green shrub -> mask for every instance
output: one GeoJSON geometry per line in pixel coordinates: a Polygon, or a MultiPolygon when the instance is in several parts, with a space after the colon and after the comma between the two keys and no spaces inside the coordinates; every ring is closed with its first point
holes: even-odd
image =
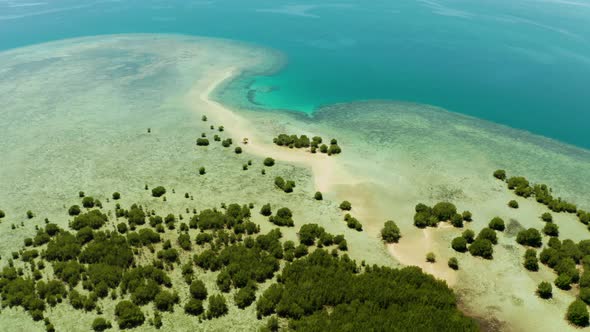
{"type": "Polygon", "coordinates": [[[68,214],[71,216],[76,216],[80,214],[81,212],[80,206],[76,205],[72,205],[68,210],[68,214]]]}
{"type": "Polygon", "coordinates": [[[463,219],[462,215],[458,213],[451,217],[451,223],[454,227],[458,228],[462,228],[463,226],[463,219]]]}
{"type": "Polygon", "coordinates": [[[459,268],[459,266],[457,258],[453,257],[451,257],[448,261],[448,265],[451,269],[456,270],[460,269],[459,268]]]}
{"type": "Polygon", "coordinates": [[[548,236],[557,237],[559,234],[559,227],[555,224],[551,222],[547,222],[549,223],[546,223],[543,229],[543,233],[548,236]]]}
{"type": "Polygon", "coordinates": [[[417,212],[414,216],[414,225],[419,228],[424,228],[428,226],[429,224],[429,214],[422,212],[417,212]]]}
{"type": "Polygon", "coordinates": [[[179,302],[179,296],[175,293],[170,292],[165,290],[160,290],[154,299],[154,304],[156,308],[161,311],[165,311],[172,312],[174,305],[179,302]]]}
{"type": "Polygon", "coordinates": [[[571,285],[572,281],[570,276],[564,273],[562,274],[561,274],[556,278],[554,282],[557,287],[563,290],[567,290],[571,289],[571,285]]]}
{"type": "Polygon", "coordinates": [[[302,244],[301,244],[295,248],[294,251],[294,255],[297,259],[298,258],[302,257],[308,254],[308,248],[306,245],[302,244]]]}
{"type": "Polygon", "coordinates": [[[117,225],[117,229],[119,233],[123,234],[127,232],[128,230],[127,224],[122,222],[117,225]]]}
{"type": "Polygon", "coordinates": [[[188,234],[184,233],[179,235],[177,241],[179,246],[183,249],[187,251],[191,250],[191,244],[190,237],[188,234]]]}
{"type": "Polygon", "coordinates": [[[548,212],[546,212],[541,215],[541,219],[546,222],[552,222],[553,220],[552,214],[548,212]]]}
{"type": "Polygon", "coordinates": [[[450,220],[456,213],[457,215],[457,210],[454,204],[447,202],[438,202],[432,209],[432,215],[433,215],[440,221],[445,221],[450,220]]]}
{"type": "Polygon", "coordinates": [[[538,230],[533,228],[528,228],[530,229],[520,231],[517,235],[516,242],[522,245],[524,245],[534,247],[541,247],[542,243],[542,239],[541,235],[538,230]]]}
{"type": "Polygon", "coordinates": [[[344,201],[339,205],[341,206],[339,206],[341,210],[346,211],[350,211],[352,208],[351,203],[348,201],[344,201]]]}
{"type": "Polygon", "coordinates": [[[430,263],[434,263],[436,261],[436,257],[434,253],[432,252],[430,252],[426,254],[426,261],[430,263]]]}
{"type": "Polygon", "coordinates": [[[276,186],[282,190],[284,190],[285,186],[285,181],[282,177],[278,176],[276,177],[274,182],[276,186]]]}
{"type": "Polygon", "coordinates": [[[5,216],[5,212],[2,210],[0,210],[0,219],[4,218],[5,216]]]}
{"type": "Polygon", "coordinates": [[[196,243],[197,245],[201,245],[205,243],[210,243],[213,239],[212,235],[207,233],[199,233],[196,238],[196,243]]]}
{"type": "Polygon", "coordinates": [[[152,196],[155,197],[160,197],[166,194],[166,189],[164,187],[160,186],[159,186],[152,189],[152,196]]]}
{"type": "Polygon", "coordinates": [[[32,219],[34,216],[33,212],[30,210],[29,209],[26,213],[28,219],[32,219]]]}
{"type": "Polygon", "coordinates": [[[469,222],[473,221],[472,220],[472,213],[469,211],[464,211],[462,214],[463,220],[469,222]]]}
{"type": "Polygon", "coordinates": [[[200,167],[199,170],[199,174],[202,175],[206,174],[206,172],[205,167],[200,167]]]}
{"type": "Polygon", "coordinates": [[[184,307],[185,314],[186,313],[190,315],[197,316],[203,313],[204,311],[203,304],[201,300],[197,300],[197,299],[192,298],[188,300],[184,307]]]}
{"type": "Polygon", "coordinates": [[[82,203],[83,207],[88,208],[93,208],[95,205],[95,201],[93,197],[87,196],[82,199],[82,203]]]}
{"type": "Polygon", "coordinates": [[[115,310],[115,315],[117,318],[119,328],[123,329],[127,329],[137,327],[143,324],[145,320],[145,316],[139,307],[133,303],[129,301],[121,301],[116,305],[115,310]]]}
{"type": "Polygon", "coordinates": [[[260,214],[264,216],[268,216],[272,215],[272,212],[271,207],[269,203],[265,204],[261,207],[260,214]]]}
{"type": "Polygon", "coordinates": [[[500,170],[496,170],[493,175],[494,175],[495,178],[502,180],[506,180],[506,174],[505,170],[504,170],[498,169],[500,170]]]}
{"type": "Polygon", "coordinates": [[[85,244],[91,241],[94,237],[94,233],[92,229],[88,226],[82,228],[77,232],[76,237],[79,243],[81,244],[85,244]]]}
{"type": "Polygon", "coordinates": [[[276,216],[271,216],[269,219],[272,223],[278,226],[287,226],[291,227],[294,226],[294,222],[292,218],[292,214],[291,210],[285,207],[284,207],[277,210],[276,216]]]}
{"type": "Polygon", "coordinates": [[[197,146],[208,146],[210,143],[208,139],[206,138],[204,138],[200,137],[202,138],[197,138],[196,143],[197,146]]]}
{"type": "Polygon", "coordinates": [[[323,196],[321,192],[319,192],[319,191],[314,194],[314,199],[317,200],[323,200],[323,196]]]}
{"type": "Polygon", "coordinates": [[[231,146],[232,144],[232,140],[233,139],[229,138],[222,141],[222,146],[226,148],[231,146]]]}
{"type": "Polygon", "coordinates": [[[340,154],[342,150],[341,149],[337,144],[332,144],[334,145],[330,145],[328,149],[328,153],[329,155],[340,154]]]}
{"type": "Polygon", "coordinates": [[[266,329],[271,332],[278,332],[280,327],[279,321],[277,317],[273,316],[269,318],[266,325],[266,329]]]}
{"type": "Polygon", "coordinates": [[[577,299],[569,305],[566,316],[569,322],[576,326],[585,327],[589,325],[589,315],[586,304],[582,300],[577,299]]]}
{"type": "Polygon", "coordinates": [[[54,236],[55,235],[61,230],[57,225],[53,223],[48,223],[45,228],[45,232],[50,236],[54,236]]]}
{"type": "Polygon", "coordinates": [[[517,195],[525,197],[529,197],[532,193],[532,189],[529,184],[529,182],[526,178],[522,177],[512,177],[508,179],[507,183],[508,187],[510,190],[514,190],[517,195]]]}
{"type": "Polygon", "coordinates": [[[265,157],[263,164],[268,167],[270,167],[274,166],[275,162],[276,161],[272,158],[268,157],[266,159],[265,157]]]}
{"type": "Polygon", "coordinates": [[[468,242],[466,243],[471,243],[473,242],[475,238],[475,234],[473,230],[469,229],[467,229],[462,233],[462,237],[468,242]]]}
{"type": "Polygon", "coordinates": [[[234,150],[235,153],[237,154],[241,154],[242,152],[242,148],[240,147],[236,147],[234,150]]]}
{"type": "Polygon", "coordinates": [[[353,217],[349,214],[346,214],[344,219],[347,223],[347,226],[352,229],[354,229],[360,232],[361,230],[362,232],[362,224],[357,219],[353,217]]]}
{"type": "Polygon", "coordinates": [[[505,227],[505,224],[503,219],[499,217],[496,217],[492,219],[489,224],[489,228],[499,231],[504,231],[505,227]]]}
{"type": "Polygon", "coordinates": [[[399,228],[394,221],[390,220],[389,220],[384,223],[384,226],[381,231],[381,236],[383,240],[387,243],[397,243],[401,237],[400,229],[399,228]]]}
{"type": "Polygon", "coordinates": [[[47,246],[46,252],[46,256],[47,260],[52,261],[64,261],[76,258],[80,253],[81,247],[77,240],[71,233],[67,232],[62,232],[57,235],[56,238],[50,241],[47,246]]]}
{"type": "Polygon", "coordinates": [[[170,249],[164,249],[157,252],[157,255],[158,259],[161,259],[170,263],[173,263],[178,261],[178,259],[179,255],[177,250],[173,248],[168,248],[170,249]]]}
{"type": "Polygon", "coordinates": [[[493,245],[497,244],[497,235],[495,231],[493,229],[489,228],[483,228],[479,233],[476,238],[476,240],[479,239],[485,239],[489,240],[493,245]]]}
{"type": "Polygon", "coordinates": [[[205,285],[202,281],[197,279],[191,282],[189,290],[192,297],[193,298],[199,300],[206,300],[208,293],[207,289],[205,285]]]}
{"type": "Polygon", "coordinates": [[[96,318],[95,318],[92,324],[92,329],[95,331],[103,331],[111,328],[112,327],[111,323],[104,318],[102,317],[98,317],[96,318]]]}
{"type": "Polygon", "coordinates": [[[274,143],[280,146],[286,146],[292,148],[307,148],[311,146],[317,146],[317,141],[310,142],[309,138],[305,135],[298,136],[294,135],[281,134],[276,137],[273,140],[274,143]]]}
{"type": "Polygon", "coordinates": [[[220,317],[228,313],[228,309],[225,298],[220,294],[215,294],[217,295],[212,295],[209,299],[209,303],[207,313],[207,317],[209,318],[213,318],[220,317]]]}
{"type": "Polygon", "coordinates": [[[473,256],[477,256],[482,257],[486,259],[492,259],[493,257],[493,250],[492,243],[490,240],[483,238],[477,238],[469,247],[469,251],[473,256]]]}
{"type": "Polygon", "coordinates": [[[90,227],[93,229],[98,229],[105,225],[108,220],[108,216],[97,209],[94,209],[76,216],[72,222],[70,223],[70,227],[75,230],[79,230],[85,227],[90,227]]]}
{"type": "Polygon", "coordinates": [[[524,264],[523,264],[526,269],[530,271],[538,271],[539,268],[538,261],[536,254],[536,251],[533,249],[527,249],[524,256],[524,264]]]}
{"type": "Polygon", "coordinates": [[[590,302],[590,288],[588,287],[581,287],[580,290],[579,294],[579,298],[587,304],[589,304],[590,302]]]}
{"type": "Polygon", "coordinates": [[[509,200],[508,206],[511,208],[517,209],[519,206],[518,202],[515,200],[511,200],[510,202],[509,200]]]}
{"type": "Polygon", "coordinates": [[[537,295],[542,298],[544,299],[548,299],[552,297],[552,287],[550,283],[545,281],[544,281],[540,283],[539,284],[537,288],[537,295]]]}
{"type": "Polygon", "coordinates": [[[256,288],[253,286],[249,285],[240,289],[235,295],[234,298],[236,305],[238,308],[243,309],[249,306],[255,301],[256,297],[256,288]]]}
{"type": "MultiPolygon", "coordinates": [[[[300,243],[310,246],[315,244],[315,240],[321,237],[326,234],[325,229],[317,224],[304,224],[300,229],[298,234],[300,243]]],[[[285,242],[285,249],[291,248],[292,250],[293,246],[292,241],[285,242]]]]}
{"type": "Polygon", "coordinates": [[[467,251],[467,242],[464,237],[457,237],[452,240],[451,245],[454,250],[462,253],[467,251]]]}
{"type": "Polygon", "coordinates": [[[287,180],[285,184],[284,189],[283,189],[285,193],[289,193],[293,192],[293,188],[295,187],[295,182],[291,180],[287,180]]]}

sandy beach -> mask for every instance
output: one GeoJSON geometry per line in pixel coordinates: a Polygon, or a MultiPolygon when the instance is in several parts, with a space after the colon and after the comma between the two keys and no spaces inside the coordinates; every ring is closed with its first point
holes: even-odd
{"type": "Polygon", "coordinates": [[[336,159],[323,154],[310,155],[309,151],[304,151],[281,148],[272,144],[272,138],[269,133],[262,132],[259,127],[237,113],[230,110],[211,98],[213,91],[224,82],[239,75],[238,69],[230,68],[209,74],[211,79],[205,82],[205,87],[199,84],[193,87],[187,97],[190,107],[200,114],[204,114],[215,123],[223,124],[227,129],[233,140],[241,145],[250,153],[264,158],[270,157],[276,160],[308,167],[312,170],[315,186],[318,191],[327,192],[331,191],[335,185],[352,184],[356,183],[355,178],[345,172],[338,164],[336,159]],[[247,138],[247,144],[242,143],[247,138]]]}

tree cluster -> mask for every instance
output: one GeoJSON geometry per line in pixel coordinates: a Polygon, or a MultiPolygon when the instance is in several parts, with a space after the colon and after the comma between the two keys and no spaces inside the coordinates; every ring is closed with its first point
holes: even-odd
{"type": "MultiPolygon", "coordinates": [[[[560,212],[576,213],[579,221],[587,225],[590,223],[590,214],[583,210],[579,210],[575,204],[566,201],[559,197],[555,198],[552,193],[552,189],[545,184],[532,184],[524,177],[518,176],[507,178],[505,171],[499,170],[494,173],[495,177],[507,183],[508,189],[513,190],[515,194],[526,198],[530,197],[534,197],[536,201],[547,206],[551,211],[559,213],[560,212]],[[500,171],[502,172],[503,176],[498,176],[500,171]]],[[[514,202],[510,207],[517,207],[518,203],[514,202]]],[[[542,220],[547,221],[545,218],[551,218],[544,214],[542,220]]]]}
{"type": "Polygon", "coordinates": [[[361,223],[354,217],[347,213],[344,217],[345,222],[346,221],[348,229],[349,228],[354,229],[360,232],[361,231],[363,230],[363,227],[361,223]]]}
{"type": "Polygon", "coordinates": [[[540,233],[537,229],[533,228],[529,228],[529,229],[518,232],[516,240],[519,244],[527,246],[536,247],[541,247],[542,243],[542,238],[540,233]]]}
{"type": "Polygon", "coordinates": [[[274,182],[277,187],[282,190],[286,193],[290,193],[293,192],[293,188],[295,188],[295,182],[291,180],[289,180],[285,181],[282,177],[278,176],[279,177],[276,177],[274,182]]]}
{"type": "Polygon", "coordinates": [[[530,271],[538,271],[539,267],[538,263],[537,254],[535,250],[530,248],[526,250],[524,257],[524,262],[523,264],[526,269],[530,271]]]}
{"type": "Polygon", "coordinates": [[[410,267],[399,270],[376,266],[366,267],[364,272],[360,273],[360,268],[345,255],[340,258],[332,256],[320,248],[308,256],[287,265],[278,278],[279,282],[270,286],[257,301],[256,310],[259,317],[275,314],[289,319],[289,328],[296,330],[330,331],[347,330],[431,330],[444,331],[451,330],[474,331],[478,329],[474,321],[466,317],[457,309],[455,296],[445,283],[423,273],[416,267],[410,267]]]}
{"type": "Polygon", "coordinates": [[[341,153],[341,149],[338,145],[336,139],[331,139],[329,146],[325,144],[322,144],[323,140],[321,137],[317,136],[313,137],[311,140],[305,135],[298,136],[294,135],[280,134],[272,140],[276,145],[289,147],[290,148],[310,148],[311,153],[316,153],[317,149],[319,149],[321,153],[326,153],[329,155],[337,154],[341,153]]]}
{"type": "Polygon", "coordinates": [[[292,218],[292,211],[288,208],[285,207],[278,209],[275,216],[271,216],[269,217],[269,221],[278,226],[283,226],[292,227],[294,226],[294,222],[292,218]]]}
{"type": "Polygon", "coordinates": [[[416,205],[414,219],[414,225],[419,228],[432,227],[436,227],[439,222],[451,221],[454,227],[463,227],[463,221],[471,221],[472,217],[470,212],[466,211],[461,214],[457,213],[457,209],[454,204],[447,202],[440,202],[431,207],[421,203],[416,205]]]}

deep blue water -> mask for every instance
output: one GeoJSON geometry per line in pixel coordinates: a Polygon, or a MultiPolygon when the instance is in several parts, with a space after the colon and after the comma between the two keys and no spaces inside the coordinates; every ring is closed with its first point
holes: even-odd
{"type": "Polygon", "coordinates": [[[254,88],[263,88],[256,95],[256,103],[267,109],[290,109],[310,113],[319,106],[339,102],[372,99],[388,99],[429,104],[526,130],[590,149],[590,0],[489,0],[450,0],[294,1],[264,0],[158,1],[0,0],[0,50],[65,38],[101,34],[146,32],[191,34],[236,39],[276,48],[288,55],[288,66],[273,76],[255,78],[254,88]],[[271,92],[263,93],[270,86],[271,92]]]}

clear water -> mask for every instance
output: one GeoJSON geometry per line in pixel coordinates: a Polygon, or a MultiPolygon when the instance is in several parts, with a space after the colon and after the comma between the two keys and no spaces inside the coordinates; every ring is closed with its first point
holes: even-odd
{"type": "Polygon", "coordinates": [[[526,130],[590,149],[590,41],[590,0],[561,0],[473,1],[459,0],[347,1],[295,2],[268,0],[144,1],[0,0],[0,50],[64,38],[102,34],[147,32],[192,34],[235,39],[275,48],[287,54],[288,65],[272,76],[245,77],[239,86],[252,91],[240,91],[260,107],[271,109],[289,109],[311,114],[321,106],[338,102],[372,99],[385,99],[429,104],[526,130]]]}

